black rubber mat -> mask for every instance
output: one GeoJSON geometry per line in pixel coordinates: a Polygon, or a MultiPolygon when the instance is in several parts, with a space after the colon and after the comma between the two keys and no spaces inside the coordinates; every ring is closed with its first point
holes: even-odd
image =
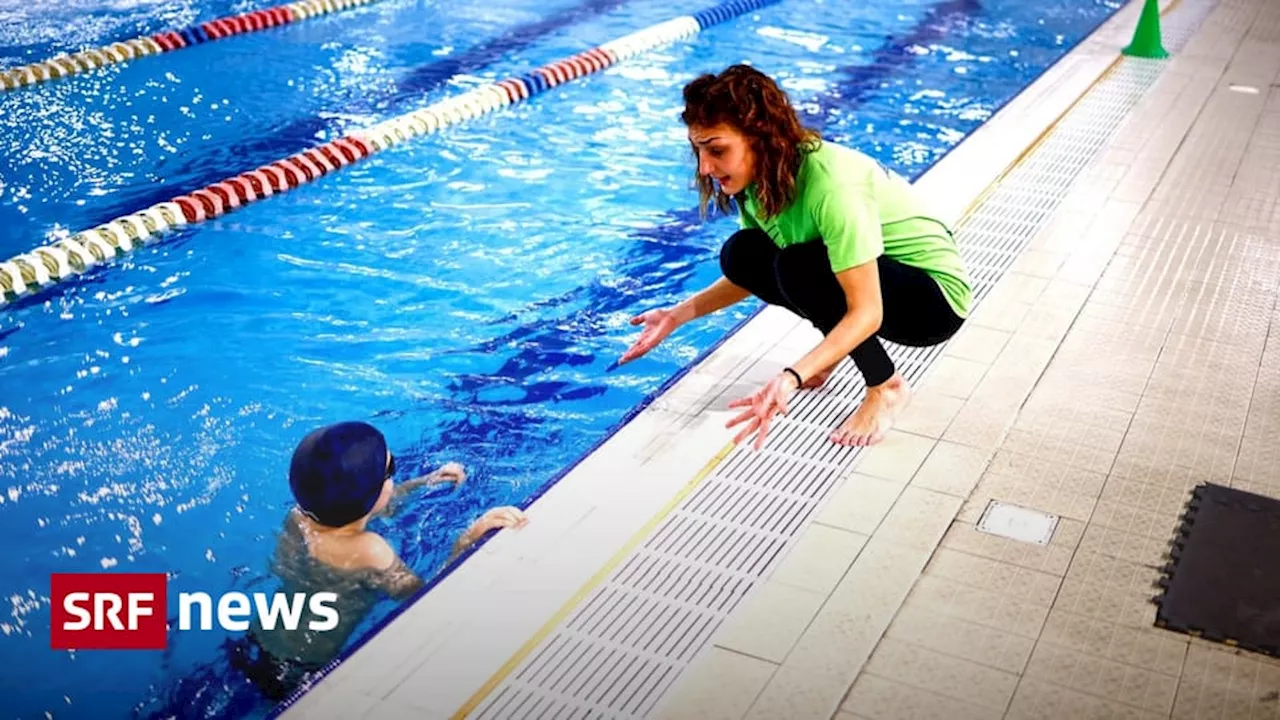
{"type": "Polygon", "coordinates": [[[1158,607],[1156,626],[1280,658],[1280,500],[1212,484],[1202,484],[1194,490],[1170,553],[1171,559],[1158,586],[1164,591],[1154,600],[1158,607]]]}

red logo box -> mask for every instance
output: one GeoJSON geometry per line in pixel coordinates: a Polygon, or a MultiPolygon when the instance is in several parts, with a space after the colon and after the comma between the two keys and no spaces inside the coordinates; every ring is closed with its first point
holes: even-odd
{"type": "Polygon", "coordinates": [[[163,573],[63,573],[51,575],[51,647],[56,650],[121,649],[165,649],[167,642],[167,576],[163,573]]]}

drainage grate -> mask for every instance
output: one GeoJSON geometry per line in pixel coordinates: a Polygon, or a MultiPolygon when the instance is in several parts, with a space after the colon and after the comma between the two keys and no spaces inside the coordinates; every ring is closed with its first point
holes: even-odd
{"type": "MultiPolygon", "coordinates": [[[[475,718],[633,718],[647,715],[754,583],[765,575],[848,470],[859,449],[839,447],[825,440],[831,426],[854,409],[864,386],[853,365],[845,362],[829,380],[827,392],[801,395],[786,418],[778,418],[764,449],[737,448],[590,597],[517,668],[476,711],[475,718]]],[[[1030,156],[1014,169],[957,230],[957,238],[972,275],[976,303],[982,300],[1058,207],[1074,181],[1099,152],[1164,68],[1164,61],[1126,59],[1081,100],[1030,156]]],[[[1172,52],[1185,44],[1215,3],[1186,1],[1165,22],[1165,47],[1172,52]]],[[[943,348],[901,348],[886,344],[904,376],[913,383],[919,382],[943,348]]]]}
{"type": "Polygon", "coordinates": [[[976,530],[1019,541],[1041,545],[1049,545],[1059,520],[1057,516],[992,500],[989,504],[976,526],[976,530]]]}

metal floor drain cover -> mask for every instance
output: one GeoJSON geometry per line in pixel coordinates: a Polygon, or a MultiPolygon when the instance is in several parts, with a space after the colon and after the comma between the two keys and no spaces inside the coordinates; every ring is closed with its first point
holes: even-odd
{"type": "Polygon", "coordinates": [[[988,505],[976,528],[983,532],[1019,541],[1041,545],[1048,545],[1059,522],[1058,516],[993,500],[988,505]]]}

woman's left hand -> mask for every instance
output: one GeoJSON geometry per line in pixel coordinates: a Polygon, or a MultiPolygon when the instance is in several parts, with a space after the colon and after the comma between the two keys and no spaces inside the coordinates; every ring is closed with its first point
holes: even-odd
{"type": "Polygon", "coordinates": [[[726,423],[727,429],[745,422],[747,426],[733,439],[736,445],[753,433],[757,433],[754,449],[759,450],[763,445],[774,414],[786,414],[789,397],[798,388],[794,378],[788,373],[781,373],[751,396],[733,401],[728,404],[730,408],[744,407],[749,408],[726,423]]]}

